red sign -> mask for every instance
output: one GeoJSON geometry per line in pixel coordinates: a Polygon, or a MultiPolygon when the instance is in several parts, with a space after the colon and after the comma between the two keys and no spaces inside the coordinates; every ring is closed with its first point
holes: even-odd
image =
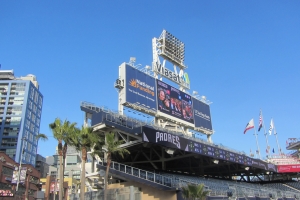
{"type": "Polygon", "coordinates": [[[300,172],[300,164],[295,164],[293,165],[277,165],[277,172],[281,173],[292,172],[300,172]]]}
{"type": "Polygon", "coordinates": [[[59,190],[59,182],[54,183],[56,182],[51,182],[50,188],[50,192],[58,192],[59,190]]]}

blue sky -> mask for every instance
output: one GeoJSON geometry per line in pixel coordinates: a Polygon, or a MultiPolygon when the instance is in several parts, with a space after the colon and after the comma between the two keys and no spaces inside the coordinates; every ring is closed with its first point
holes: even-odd
{"type": "MultiPolygon", "coordinates": [[[[44,100],[40,132],[53,136],[48,126],[57,117],[82,124],[83,114],[80,109],[80,101],[87,101],[99,105],[104,105],[117,111],[117,92],[112,85],[118,76],[118,66],[133,56],[137,58],[137,64],[152,65],[152,37],[158,37],[164,28],[185,43],[185,61],[191,82],[191,91],[196,90],[214,103],[210,105],[214,130],[213,141],[247,153],[256,149],[256,144],[253,129],[243,135],[244,128],[252,117],[258,126],[259,109],[263,111],[266,129],[268,130],[271,118],[273,117],[281,148],[285,149],[286,139],[294,137],[299,138],[299,130],[300,108],[299,104],[300,66],[300,1],[191,1],[130,1],[15,1],[2,0],[0,4],[0,63],[3,69],[14,69],[15,76],[36,75],[44,100]]],[[[45,156],[54,154],[57,142],[50,136],[48,142],[39,142],[39,153],[45,156]]],[[[264,135],[261,131],[257,137],[263,158],[265,153],[266,143],[264,135]]],[[[275,137],[270,135],[268,139],[272,150],[277,150],[275,137]]]]}

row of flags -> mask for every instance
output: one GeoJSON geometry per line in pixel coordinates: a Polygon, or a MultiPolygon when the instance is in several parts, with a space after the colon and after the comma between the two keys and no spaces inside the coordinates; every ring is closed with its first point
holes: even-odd
{"type": "MultiPolygon", "coordinates": [[[[269,153],[269,151],[270,150],[266,149],[266,153],[269,153]]],[[[272,152],[275,153],[275,149],[273,148],[272,152]]],[[[252,150],[250,148],[250,154],[252,154],[252,150]]],[[[257,149],[256,151],[257,155],[259,153],[257,149]]]]}
{"type": "MultiPolygon", "coordinates": [[[[271,120],[268,132],[271,136],[274,129],[274,135],[276,135],[277,144],[280,152],[281,152],[281,150],[278,144],[277,133],[275,128],[273,119],[271,119],[271,120]]],[[[255,125],[253,117],[247,124],[244,130],[244,133],[245,135],[248,130],[255,128],[255,125]]],[[[264,125],[263,116],[262,117],[262,113],[261,109],[259,115],[258,132],[259,132],[264,125]]],[[[275,149],[273,147],[272,151],[268,143],[267,134],[265,129],[265,131],[266,140],[267,144],[266,153],[269,154],[271,150],[274,154],[275,153],[275,149]]],[[[254,134],[256,137],[257,147],[256,154],[258,154],[260,158],[259,147],[257,139],[257,135],[255,134],[254,134]]],[[[250,151],[250,155],[253,155],[251,151],[251,148],[250,151]]]]}
{"type": "MultiPolygon", "coordinates": [[[[252,118],[247,124],[245,130],[244,129],[244,134],[249,130],[253,128],[254,128],[254,119],[252,118]]],[[[263,121],[261,112],[260,111],[259,121],[258,132],[260,131],[263,125],[263,121]]],[[[274,128],[274,123],[272,118],[271,120],[269,129],[268,133],[269,131],[269,135],[272,135],[272,132],[274,128]]],[[[278,134],[275,131],[274,130],[274,135],[278,134]]]]}

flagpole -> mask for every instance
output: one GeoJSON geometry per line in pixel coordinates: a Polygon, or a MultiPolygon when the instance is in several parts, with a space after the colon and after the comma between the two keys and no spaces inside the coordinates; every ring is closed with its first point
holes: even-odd
{"type": "Polygon", "coordinates": [[[262,122],[264,129],[264,134],[266,138],[267,150],[268,150],[267,153],[269,156],[269,152],[270,148],[268,142],[268,138],[265,127],[264,122],[263,113],[262,115],[262,110],[260,110],[262,118],[262,122]]]}
{"type": "Polygon", "coordinates": [[[256,140],[258,151],[259,157],[261,160],[260,149],[258,144],[258,140],[255,128],[255,124],[254,126],[254,129],[255,133],[254,134],[256,138],[256,140]]]}
{"type": "Polygon", "coordinates": [[[273,119],[274,133],[275,137],[276,135],[276,139],[278,150],[279,153],[280,151],[280,155],[282,153],[280,147],[279,146],[277,134],[274,122],[274,121],[273,119]]]}

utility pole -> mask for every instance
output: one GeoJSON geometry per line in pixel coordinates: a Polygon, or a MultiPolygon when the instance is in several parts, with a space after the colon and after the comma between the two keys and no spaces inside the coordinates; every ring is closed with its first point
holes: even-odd
{"type": "Polygon", "coordinates": [[[20,175],[22,163],[22,161],[24,150],[24,141],[26,141],[26,139],[24,136],[22,139],[22,143],[21,146],[22,146],[21,150],[22,148],[21,153],[21,157],[19,167],[18,176],[16,190],[17,192],[18,190],[20,179],[20,175]]]}

